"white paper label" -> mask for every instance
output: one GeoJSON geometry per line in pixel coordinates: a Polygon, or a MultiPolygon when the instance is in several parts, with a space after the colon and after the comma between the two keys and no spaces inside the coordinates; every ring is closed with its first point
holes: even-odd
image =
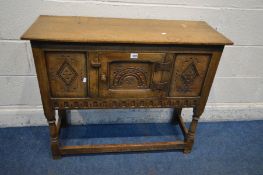
{"type": "Polygon", "coordinates": [[[130,58],[133,59],[137,59],[138,57],[138,53],[130,53],[130,58]]]}
{"type": "Polygon", "coordinates": [[[82,83],[86,83],[87,79],[85,76],[82,81],[84,82],[82,83]]]}

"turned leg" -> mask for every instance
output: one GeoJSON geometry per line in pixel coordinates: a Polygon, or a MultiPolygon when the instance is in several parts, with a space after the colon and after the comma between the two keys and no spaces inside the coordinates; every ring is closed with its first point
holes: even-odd
{"type": "Polygon", "coordinates": [[[58,132],[56,124],[55,115],[55,111],[50,112],[49,114],[45,114],[48,121],[48,122],[50,133],[51,148],[53,159],[59,159],[60,157],[59,143],[58,136],[58,132]]]}
{"type": "Polygon", "coordinates": [[[192,149],[194,142],[195,133],[198,122],[199,119],[201,114],[199,113],[197,109],[194,108],[193,113],[192,121],[189,128],[186,138],[186,145],[184,151],[184,153],[190,153],[192,149]]]}
{"type": "Polygon", "coordinates": [[[58,114],[61,121],[61,127],[64,128],[68,126],[67,117],[67,111],[65,110],[58,110],[58,114]]]}

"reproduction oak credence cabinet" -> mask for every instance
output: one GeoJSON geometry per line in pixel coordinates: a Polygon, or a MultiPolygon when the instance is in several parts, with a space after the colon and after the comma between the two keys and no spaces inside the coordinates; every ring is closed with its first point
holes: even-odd
{"type": "Polygon", "coordinates": [[[51,147],[53,158],[58,158],[62,155],[72,154],[114,152],[182,149],[185,153],[189,153],[193,146],[196,127],[200,116],[203,112],[224,46],[233,43],[216,31],[206,23],[201,21],[150,20],[140,19],[128,19],[81,17],[40,16],[21,38],[31,41],[32,48],[44,111],[50,129],[51,147]],[[63,146],[59,145],[59,136],[60,128],[67,126],[66,110],[79,109],[95,109],[109,108],[174,108],[172,122],[179,125],[185,138],[183,141],[161,142],[154,142],[135,144],[120,144],[63,146]],[[186,127],[181,116],[182,108],[193,108],[193,117],[189,128],[186,127]],[[55,110],[58,110],[58,121],[56,124],[55,110]]]}

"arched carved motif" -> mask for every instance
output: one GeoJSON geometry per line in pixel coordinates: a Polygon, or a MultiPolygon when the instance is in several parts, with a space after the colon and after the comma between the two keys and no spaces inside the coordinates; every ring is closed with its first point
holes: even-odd
{"type": "Polygon", "coordinates": [[[113,78],[113,82],[112,86],[114,87],[118,87],[129,86],[134,87],[134,84],[136,84],[136,87],[139,88],[147,88],[147,77],[146,73],[148,72],[145,72],[138,68],[132,67],[127,67],[129,68],[122,69],[115,72],[114,72],[115,74],[113,78]]]}

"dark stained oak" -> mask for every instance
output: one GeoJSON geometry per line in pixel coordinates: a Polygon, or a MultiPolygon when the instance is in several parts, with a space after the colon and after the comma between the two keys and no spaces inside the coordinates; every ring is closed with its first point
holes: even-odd
{"type": "Polygon", "coordinates": [[[233,43],[204,22],[196,21],[180,21],[120,19],[106,18],[76,17],[40,16],[22,37],[22,39],[29,39],[31,42],[44,112],[49,125],[51,149],[53,158],[58,159],[63,155],[74,154],[116,152],[182,149],[184,153],[190,153],[194,143],[198,121],[204,110],[224,46],[233,43]],[[59,143],[59,135],[61,128],[68,126],[67,115],[70,110],[87,109],[113,109],[116,108],[174,108],[171,124],[178,124],[184,136],[184,141],[179,140],[168,142],[161,142],[130,144],[84,145],[76,146],[64,146],[59,143]],[[193,114],[189,129],[184,123],[181,113],[183,108],[193,108],[193,114]],[[56,122],[55,110],[58,110],[58,121],[56,122]]]}

